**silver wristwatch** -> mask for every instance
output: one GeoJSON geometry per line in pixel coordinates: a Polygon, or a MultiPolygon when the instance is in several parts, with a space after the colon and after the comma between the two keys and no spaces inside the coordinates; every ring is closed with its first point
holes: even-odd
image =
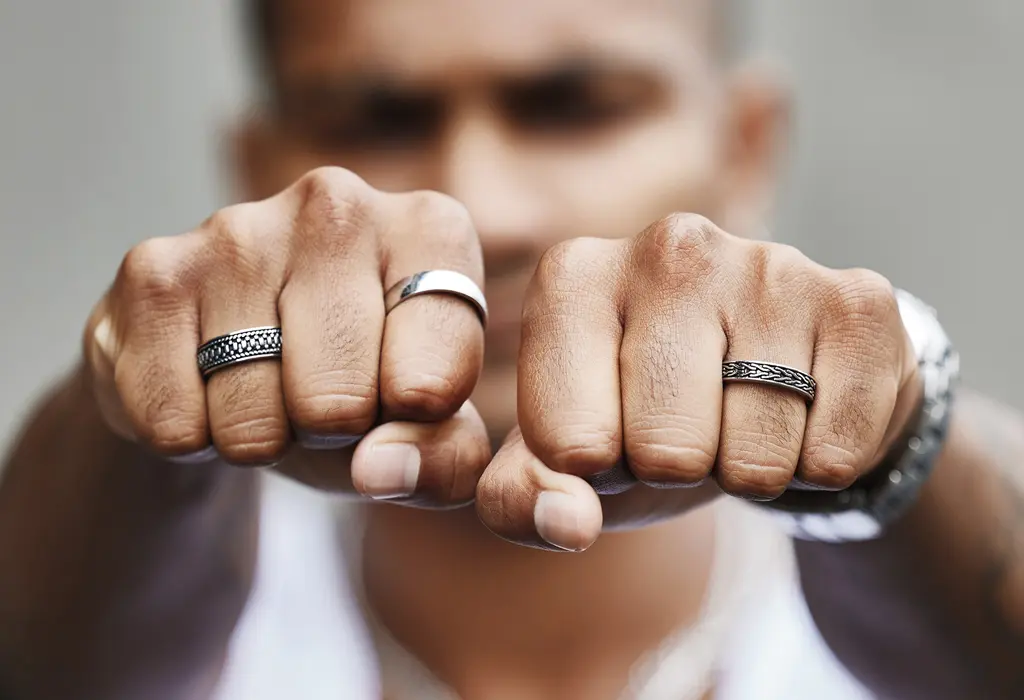
{"type": "Polygon", "coordinates": [[[959,358],[932,308],[905,291],[895,290],[902,319],[916,351],[924,392],[919,416],[902,443],[906,445],[902,454],[886,463],[848,489],[837,492],[791,490],[766,506],[792,537],[808,540],[831,542],[861,541],[877,538],[915,502],[922,487],[930,475],[946,437],[954,389],[959,373],[959,358]]]}

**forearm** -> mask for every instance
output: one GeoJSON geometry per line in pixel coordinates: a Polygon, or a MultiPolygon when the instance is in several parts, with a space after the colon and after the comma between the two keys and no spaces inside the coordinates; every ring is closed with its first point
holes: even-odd
{"type": "Polygon", "coordinates": [[[836,545],[798,541],[797,550],[804,592],[819,629],[841,661],[882,697],[917,698],[1024,697],[1024,420],[1005,408],[965,394],[955,409],[948,443],[917,505],[880,540],[836,545]]]}
{"type": "Polygon", "coordinates": [[[218,671],[227,641],[247,598],[254,566],[257,523],[258,482],[254,473],[214,464],[186,466],[168,464],[115,437],[105,428],[82,377],[75,375],[48,398],[30,422],[4,470],[0,499],[0,682],[16,697],[48,698],[197,697],[195,686],[218,671]]]}

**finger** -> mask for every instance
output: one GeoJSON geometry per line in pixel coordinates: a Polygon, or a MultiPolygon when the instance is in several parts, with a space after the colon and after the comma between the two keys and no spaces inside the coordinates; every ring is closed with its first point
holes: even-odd
{"type": "Polygon", "coordinates": [[[699,486],[712,471],[717,453],[722,402],[721,359],[726,344],[720,325],[707,321],[707,316],[694,316],[679,307],[677,299],[665,304],[649,297],[645,304],[638,303],[628,310],[621,356],[621,373],[626,457],[631,471],[643,482],[656,487],[699,486]]]}
{"type": "Polygon", "coordinates": [[[602,526],[601,502],[594,490],[581,478],[551,470],[530,452],[517,429],[500,449],[486,469],[477,486],[476,501],[477,514],[486,527],[500,537],[518,544],[556,551],[582,551],[591,546],[600,534],[602,526]]]}
{"type": "Polygon", "coordinates": [[[634,269],[626,296],[625,329],[620,363],[621,367],[626,457],[633,474],[650,486],[699,486],[712,470],[718,445],[722,402],[721,359],[727,342],[719,321],[720,298],[714,292],[716,279],[708,272],[722,253],[724,234],[706,219],[690,215],[673,215],[653,225],[632,241],[630,254],[634,269]]]}
{"type": "MultiPolygon", "coordinates": [[[[781,495],[791,483],[799,460],[807,415],[806,401],[802,396],[785,388],[762,384],[734,382],[725,386],[723,403],[721,435],[715,474],[718,485],[728,494],[756,501],[771,500],[781,495]]],[[[744,333],[731,342],[727,360],[742,359],[777,363],[805,372],[810,370],[813,333],[802,333],[792,323],[786,327],[793,335],[788,337],[786,342],[770,342],[770,335],[756,331],[744,333]],[[761,338],[759,342],[750,342],[754,338],[761,338]]]]}
{"type": "Polygon", "coordinates": [[[90,385],[98,407],[105,421],[115,434],[127,440],[135,440],[135,431],[125,409],[115,381],[115,364],[124,342],[115,328],[112,316],[112,301],[108,292],[100,301],[92,311],[83,334],[83,357],[90,381],[90,385]]]}
{"type": "Polygon", "coordinates": [[[875,465],[896,407],[905,361],[907,346],[893,291],[887,280],[873,272],[855,270],[837,272],[832,296],[819,323],[813,370],[817,383],[817,396],[809,412],[797,474],[798,479],[814,487],[835,490],[845,489],[875,465]]]}
{"type": "Polygon", "coordinates": [[[170,458],[193,462],[206,453],[209,442],[205,389],[197,368],[195,354],[199,339],[198,312],[195,294],[197,268],[194,262],[196,247],[185,237],[150,239],[135,247],[125,258],[110,293],[97,310],[87,338],[87,355],[95,366],[106,366],[105,372],[94,376],[106,398],[107,416],[122,433],[136,438],[158,453],[170,458]],[[117,397],[103,386],[104,378],[112,375],[117,397]]]}
{"type": "MultiPolygon", "coordinates": [[[[722,490],[729,494],[757,501],[771,500],[781,495],[791,483],[799,460],[807,418],[807,404],[804,397],[783,387],[749,382],[729,382],[724,389],[721,433],[715,477],[722,490]]],[[[725,318],[728,346],[726,361],[758,361],[783,365],[807,373],[811,372],[815,340],[815,323],[807,308],[809,295],[794,293],[810,280],[817,269],[795,249],[781,245],[741,247],[752,255],[741,259],[751,283],[729,302],[725,318]]]]}
{"type": "Polygon", "coordinates": [[[457,507],[471,502],[475,496],[477,483],[491,457],[491,453],[486,428],[476,409],[468,401],[453,417],[438,423],[391,422],[377,427],[364,438],[356,449],[351,465],[352,482],[357,492],[373,499],[420,507],[457,507]]]}
{"type": "Polygon", "coordinates": [[[282,367],[283,388],[288,414],[296,437],[304,447],[312,449],[336,449],[353,444],[374,425],[378,416],[378,371],[384,322],[383,296],[377,238],[375,192],[355,176],[342,170],[330,169],[310,173],[293,190],[292,196],[300,200],[291,238],[293,263],[279,301],[283,338],[287,338],[282,367]]]}
{"type": "MultiPolygon", "coordinates": [[[[255,205],[244,205],[220,211],[208,222],[200,233],[216,266],[204,282],[200,311],[202,343],[225,334],[263,326],[279,327],[277,302],[283,270],[280,262],[272,257],[270,244],[262,238],[268,230],[263,217],[273,214],[269,208],[252,209],[255,205]],[[259,229],[256,225],[257,216],[261,219],[259,229]]],[[[282,395],[280,360],[262,359],[231,366],[217,371],[208,378],[206,387],[208,416],[213,443],[221,457],[231,464],[255,466],[274,464],[282,458],[290,441],[290,429],[282,395]]],[[[288,353],[289,341],[282,335],[283,352],[288,353]]]]}
{"type": "MultiPolygon", "coordinates": [[[[408,299],[393,309],[386,318],[380,361],[381,403],[385,417],[433,422],[450,416],[468,400],[481,371],[483,355],[483,327],[473,305],[450,294],[425,294],[408,299]]],[[[410,275],[426,270],[443,269],[463,273],[483,289],[483,268],[479,242],[465,209],[452,199],[435,193],[419,192],[390,196],[399,211],[389,223],[390,229],[384,236],[384,290],[388,289],[410,275]]]]}
{"type": "Polygon", "coordinates": [[[551,248],[543,257],[532,280],[524,306],[522,338],[518,369],[518,416],[524,442],[539,461],[556,472],[591,477],[609,472],[620,461],[622,450],[622,420],[619,375],[619,359],[622,334],[617,273],[621,266],[613,262],[621,256],[622,244],[616,240],[578,239],[551,248]]]}

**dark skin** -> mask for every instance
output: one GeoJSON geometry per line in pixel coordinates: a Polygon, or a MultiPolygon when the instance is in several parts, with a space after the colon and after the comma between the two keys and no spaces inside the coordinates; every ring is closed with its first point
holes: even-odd
{"type": "MultiPolygon", "coordinates": [[[[519,422],[540,460],[527,459],[518,441],[490,464],[456,449],[458,480],[435,457],[479,428],[479,420],[383,397],[381,404],[407,418],[376,427],[357,451],[311,452],[286,442],[280,421],[231,415],[240,398],[279,384],[276,366],[253,364],[209,383],[213,439],[222,453],[241,466],[284,459],[279,470],[323,488],[371,493],[375,485],[363,455],[383,436],[417,434],[424,455],[416,506],[446,506],[473,496],[472,479],[489,467],[475,489],[479,508],[437,513],[384,506],[370,509],[366,582],[382,619],[443,678],[468,698],[530,687],[532,697],[616,697],[634,658],[697,615],[706,582],[714,529],[707,509],[689,510],[721,495],[714,478],[698,489],[656,489],[640,484],[624,494],[586,501],[591,509],[560,533],[582,548],[610,528],[585,554],[557,554],[500,542],[486,528],[518,543],[546,547],[531,516],[539,485],[558,485],[580,496],[578,477],[622,452],[597,449],[598,464],[568,460],[528,426],[537,413],[516,408],[518,342],[525,289],[544,251],[567,237],[588,236],[635,244],[625,278],[639,278],[661,259],[633,235],[672,210],[704,212],[728,231],[754,233],[765,214],[781,107],[769,82],[731,82],[709,69],[699,15],[664,15],[669,3],[495,3],[482,15],[454,0],[423,4],[305,1],[281,54],[281,116],[247,125],[238,141],[245,200],[273,195],[316,166],[343,163],[383,190],[443,189],[468,207],[479,234],[493,309],[484,372],[471,400],[498,442],[519,422]],[[402,575],[418,558],[433,564],[413,585],[402,575]],[[583,72],[578,57],[577,28],[591,40],[583,72]],[[333,15],[342,4],[359,14],[333,15]],[[549,635],[530,636],[544,622],[549,635]]],[[[120,384],[109,370],[109,309],[129,309],[138,300],[115,284],[87,328],[84,366],[35,413],[7,467],[0,497],[0,585],[12,624],[0,631],[0,673],[17,697],[199,697],[210,690],[251,583],[257,495],[254,474],[215,462],[182,467],[162,460],[207,445],[206,429],[197,437],[158,416],[196,376],[163,383],[158,362],[123,362],[120,384]]],[[[957,405],[951,437],[931,482],[908,517],[878,542],[843,546],[797,544],[808,601],[822,632],[845,664],[883,697],[1017,697],[1024,593],[1020,570],[1021,420],[1013,411],[968,397],[957,405]]],[[[733,495],[776,495],[797,470],[811,481],[849,478],[812,468],[798,445],[743,461],[712,444],[713,476],[733,495]]],[[[193,265],[157,271],[184,279],[248,278],[194,235],[128,256],[131,280],[149,290],[148,267],[175,258],[193,265]]],[[[872,429],[879,448],[893,444],[918,396],[912,358],[899,354],[901,326],[888,322],[869,346],[893,349],[874,374],[899,377],[899,398],[872,429]]],[[[752,387],[731,386],[732,407],[775,405],[774,419],[802,416],[800,402],[752,387]]],[[[430,216],[396,227],[420,234],[402,242],[423,259],[437,248],[430,216]]],[[[677,378],[686,364],[646,346],[647,371],[677,378]]],[[[701,269],[728,269],[724,261],[701,255],[674,270],[673,279],[692,280],[701,269]]],[[[758,251],[765,270],[778,248],[715,234],[731,251],[758,251]]],[[[474,319],[465,308],[410,305],[394,317],[416,322],[432,307],[474,319]]],[[[685,483],[706,466],[685,461],[660,480],[685,483]]],[[[692,388],[665,382],[642,385],[671,397],[693,395],[692,388]]],[[[342,411],[322,410],[286,418],[303,427],[342,411]]],[[[166,330],[163,316],[146,312],[126,317],[166,330]]],[[[551,378],[550,406],[574,393],[551,378]]],[[[255,221],[279,221],[278,210],[264,203],[255,221]]],[[[778,435],[800,435],[784,422],[763,421],[778,435]]],[[[766,318],[794,311],[775,304],[758,307],[766,318]]],[[[878,462],[870,455],[851,466],[864,475],[878,462]]],[[[611,314],[603,311],[578,331],[589,333],[611,314]]],[[[238,297],[251,303],[260,287],[242,285],[238,297]]],[[[822,271],[799,259],[792,275],[822,271]]],[[[254,323],[227,317],[223,332],[254,323]]],[[[195,342],[180,355],[192,372],[195,342]]],[[[680,243],[671,224],[652,227],[680,243]]],[[[635,473],[652,466],[632,454],[635,473]]],[[[604,274],[611,266],[595,259],[591,269],[604,274]]],[[[580,266],[547,265],[556,274],[580,266]]],[[[208,297],[231,300],[235,288],[208,297]]],[[[547,282],[579,283],[556,275],[547,282]]]]}

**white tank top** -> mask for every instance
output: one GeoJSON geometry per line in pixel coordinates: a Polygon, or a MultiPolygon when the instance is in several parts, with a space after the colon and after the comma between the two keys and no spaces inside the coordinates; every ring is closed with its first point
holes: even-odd
{"type": "MultiPolygon", "coordinates": [[[[253,594],[235,634],[216,700],[380,700],[384,691],[388,700],[458,700],[378,623],[361,602],[359,557],[348,554],[358,549],[360,524],[355,508],[338,508],[337,500],[277,477],[268,476],[264,494],[259,562],[253,594]],[[349,536],[341,547],[338,527],[349,536]]],[[[623,700],[687,700],[700,697],[713,685],[715,700],[865,700],[871,697],[834,658],[816,631],[799,590],[791,544],[766,516],[741,501],[723,499],[714,505],[719,517],[715,563],[702,613],[696,624],[673,635],[635,663],[623,700]]]]}

